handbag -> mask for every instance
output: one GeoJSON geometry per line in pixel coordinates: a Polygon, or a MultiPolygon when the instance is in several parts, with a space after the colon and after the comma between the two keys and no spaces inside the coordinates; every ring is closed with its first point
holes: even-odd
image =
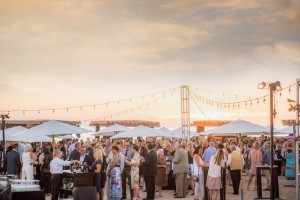
{"type": "Polygon", "coordinates": [[[198,182],[199,180],[200,173],[200,169],[199,168],[201,167],[198,167],[198,176],[192,175],[191,178],[193,181],[198,182]]]}

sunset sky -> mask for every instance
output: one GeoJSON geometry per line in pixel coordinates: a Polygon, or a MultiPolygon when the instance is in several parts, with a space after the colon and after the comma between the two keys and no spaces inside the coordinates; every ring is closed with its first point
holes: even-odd
{"type": "MultiPolygon", "coordinates": [[[[149,94],[176,87],[175,92],[142,108],[112,119],[138,119],[160,121],[162,126],[173,128],[180,126],[180,99],[179,86],[184,85],[209,90],[220,91],[220,93],[212,93],[204,90],[197,92],[209,99],[224,102],[242,100],[246,98],[227,95],[222,96],[222,92],[257,97],[268,94],[268,90],[257,90],[257,84],[262,81],[281,81],[283,87],[293,84],[300,75],[300,0],[250,0],[153,0],[149,1],[131,0],[49,0],[45,1],[31,0],[0,0],[0,110],[56,108],[95,104],[149,94]]],[[[62,119],[83,120],[97,118],[127,110],[154,99],[150,96],[142,100],[92,108],[45,112],[25,112],[10,112],[11,119],[62,119]]],[[[239,109],[219,109],[199,102],[199,106],[204,111],[205,116],[200,113],[196,105],[191,101],[191,120],[204,119],[244,119],[264,125],[269,124],[268,102],[255,104],[250,108],[243,107],[239,109]]],[[[276,97],[278,114],[275,121],[276,127],[282,128],[281,119],[295,118],[295,113],[288,113],[287,98],[295,99],[295,85],[290,91],[286,90],[276,97]]]]}

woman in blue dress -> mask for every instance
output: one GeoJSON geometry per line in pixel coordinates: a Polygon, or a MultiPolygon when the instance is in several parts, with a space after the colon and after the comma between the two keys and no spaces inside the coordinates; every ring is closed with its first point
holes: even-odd
{"type": "Polygon", "coordinates": [[[292,151],[293,145],[294,144],[290,143],[288,145],[288,149],[286,155],[286,166],[285,175],[288,181],[289,180],[294,180],[295,178],[295,154],[293,150],[292,151]]]}
{"type": "Polygon", "coordinates": [[[93,154],[94,160],[96,161],[92,164],[91,168],[95,173],[94,180],[94,184],[96,187],[97,193],[96,191],[97,199],[100,199],[101,187],[101,173],[102,161],[103,157],[102,156],[102,151],[99,149],[94,149],[93,154]]]}
{"type": "Polygon", "coordinates": [[[112,148],[113,158],[111,162],[109,163],[111,163],[107,173],[109,177],[110,181],[110,200],[120,200],[121,198],[121,172],[120,167],[121,163],[121,159],[118,153],[119,149],[117,146],[113,146],[112,148]]]}

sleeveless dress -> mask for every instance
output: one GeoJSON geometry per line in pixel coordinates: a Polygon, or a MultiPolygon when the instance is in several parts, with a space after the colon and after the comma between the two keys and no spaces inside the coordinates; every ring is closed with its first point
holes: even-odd
{"type": "Polygon", "coordinates": [[[33,171],[33,166],[34,165],[30,164],[33,160],[30,155],[30,152],[26,152],[25,154],[25,151],[22,155],[22,165],[23,163],[22,170],[22,179],[30,180],[34,180],[33,171]]]}
{"type": "MultiPolygon", "coordinates": [[[[114,155],[114,156],[118,156],[118,160],[115,167],[112,170],[110,176],[110,200],[120,200],[121,198],[121,172],[120,168],[121,164],[121,159],[119,155],[118,153],[118,155],[114,155]]],[[[111,164],[113,162],[112,160],[111,164]]]]}
{"type": "Polygon", "coordinates": [[[286,165],[287,169],[285,170],[285,174],[286,178],[293,178],[295,177],[295,173],[294,169],[288,169],[290,166],[291,168],[295,167],[295,155],[293,151],[291,152],[287,152],[286,157],[286,165]]]}
{"type": "MultiPolygon", "coordinates": [[[[131,179],[132,189],[139,189],[139,166],[131,166],[131,179]]],[[[140,154],[138,153],[136,153],[132,159],[131,162],[134,163],[140,163],[140,154]]]]}
{"type": "MultiPolygon", "coordinates": [[[[101,172],[97,173],[95,173],[94,179],[94,183],[96,187],[97,192],[100,192],[101,186],[101,172]]],[[[97,169],[97,164],[103,165],[102,164],[102,161],[98,159],[99,160],[97,160],[92,164],[91,168],[93,171],[97,169]]],[[[100,167],[102,168],[104,166],[100,167]]]]}
{"type": "Polygon", "coordinates": [[[261,166],[262,156],[262,152],[260,150],[252,149],[249,153],[248,158],[249,158],[251,163],[249,173],[253,175],[256,175],[256,166],[261,166]]]}
{"type": "MultiPolygon", "coordinates": [[[[198,166],[194,158],[193,159],[193,175],[199,177],[198,182],[195,182],[195,186],[194,197],[197,198],[200,194],[201,193],[203,197],[204,195],[204,178],[203,171],[202,167],[198,167],[198,166]]],[[[201,157],[202,156],[200,156],[196,154],[195,153],[194,157],[197,156],[198,156],[200,164],[203,165],[204,163],[204,162],[201,157]]]]}

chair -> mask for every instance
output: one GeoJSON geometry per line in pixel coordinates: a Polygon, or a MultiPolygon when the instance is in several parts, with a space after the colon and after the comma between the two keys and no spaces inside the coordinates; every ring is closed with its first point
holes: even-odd
{"type": "Polygon", "coordinates": [[[73,196],[74,200],[96,200],[96,187],[82,186],[84,187],[74,187],[73,190],[73,196]]]}

